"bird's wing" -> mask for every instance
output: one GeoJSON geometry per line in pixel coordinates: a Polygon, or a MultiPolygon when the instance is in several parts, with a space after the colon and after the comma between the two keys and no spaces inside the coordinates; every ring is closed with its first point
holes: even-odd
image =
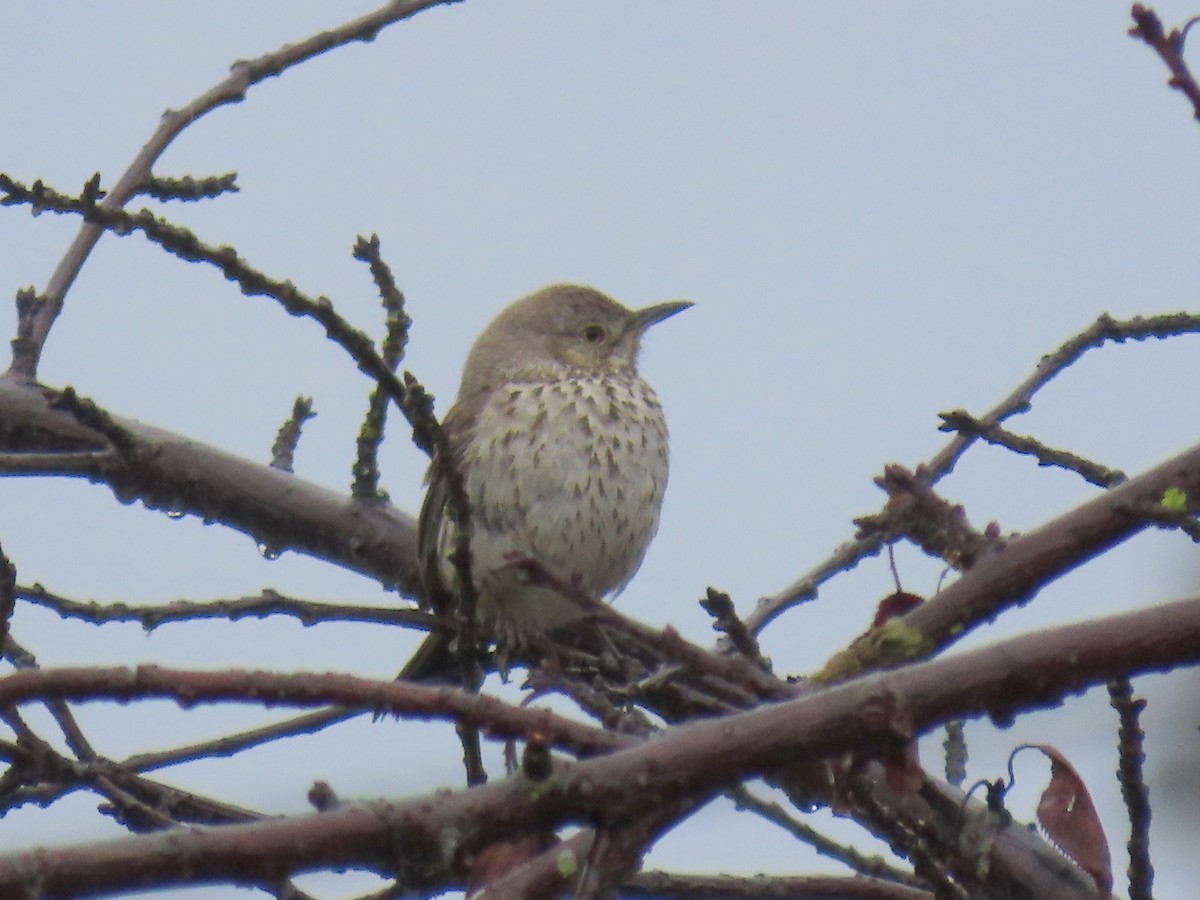
{"type": "MultiPolygon", "coordinates": [[[[442,563],[447,549],[443,533],[446,529],[446,513],[449,492],[445,475],[436,464],[431,463],[427,475],[427,489],[418,518],[418,557],[423,587],[422,605],[438,614],[447,615],[453,612],[456,596],[452,586],[445,582],[442,563]]],[[[423,642],[401,671],[399,678],[406,680],[443,683],[457,683],[458,673],[457,661],[451,649],[452,636],[444,632],[432,632],[423,642]]],[[[452,406],[442,423],[456,466],[461,466],[466,443],[469,439],[470,405],[459,402],[452,406]]]]}
{"type": "MultiPolygon", "coordinates": [[[[448,547],[443,533],[446,529],[446,511],[449,500],[448,485],[444,474],[435,461],[430,466],[426,476],[428,484],[417,522],[418,556],[423,587],[423,605],[435,612],[444,614],[449,612],[453,596],[452,586],[447,584],[443,576],[443,563],[448,547]]],[[[461,468],[466,446],[470,438],[469,424],[472,419],[472,409],[477,405],[468,398],[465,403],[461,397],[446,414],[441,426],[446,434],[455,466],[461,468]]]]}

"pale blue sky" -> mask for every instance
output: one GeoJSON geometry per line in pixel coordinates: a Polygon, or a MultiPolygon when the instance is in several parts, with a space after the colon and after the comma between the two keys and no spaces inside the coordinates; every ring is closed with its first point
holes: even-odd
{"type": "MultiPolygon", "coordinates": [[[[1200,213],[1200,131],[1154,53],[1127,37],[1127,4],[864,4],[469,0],[430,12],[274,79],[189,129],[158,165],[159,174],[239,172],[240,195],[167,211],[211,242],[235,244],[255,265],[329,297],[366,328],[379,322],[374,287],[349,252],[356,234],[378,232],[415,319],[407,364],[447,407],[470,340],[503,304],[551,281],[583,280],[633,305],[686,296],[697,307],[650,335],[643,366],[665,403],[673,432],[673,469],[660,534],[620,608],[706,643],[710,626],[695,602],[709,583],[729,591],[744,611],[821,560],[881,498],[871,480],[885,462],[917,463],[942,445],[936,412],[961,406],[980,413],[1025,377],[1038,358],[1098,316],[1197,309],[1195,236],[1200,213]]],[[[345,488],[367,385],[316,327],[238,293],[214,272],[168,258],[140,238],[106,238],[94,253],[49,341],[42,379],[72,385],[112,409],[261,460],[296,393],[313,395],[317,411],[296,457],[300,476],[345,488]]],[[[0,79],[7,86],[0,170],[74,191],[97,169],[110,184],[150,134],[163,108],[184,103],[220,78],[230,62],[300,38],[369,5],[316,3],[9,3],[0,79]]],[[[0,543],[28,581],[76,596],[148,602],[249,594],[264,585],[310,597],[388,603],[373,583],[291,555],[267,564],[241,535],[116,504],[105,490],[79,483],[0,480],[0,543]]],[[[1059,379],[1014,426],[1134,473],[1196,441],[1200,338],[1106,350],[1059,379]]],[[[144,638],[137,627],[93,629],[22,609],[15,631],[46,663],[140,661],[393,673],[415,639],[351,626],[305,630],[291,623],[177,626],[144,638]]],[[[301,810],[309,781],[327,777],[342,796],[406,792],[459,779],[449,728],[441,751],[396,762],[396,744],[424,731],[364,724],[308,743],[168,773],[179,784],[216,788],[266,811],[301,810]]],[[[1194,593],[1197,554],[1182,536],[1149,535],[1055,586],[977,641],[1194,593]]],[[[1160,694],[1148,717],[1159,897],[1185,898],[1200,869],[1192,844],[1196,827],[1195,713],[1160,694]]],[[[998,776],[1008,749],[1024,740],[1058,744],[1078,764],[1104,811],[1118,872],[1125,866],[1107,699],[1092,695],[998,734],[974,725],[971,778],[998,776]]],[[[976,523],[1026,530],[1093,493],[1075,479],[979,448],[944,487],[976,523]]],[[[875,560],[774,625],[764,643],[781,670],[806,672],[866,626],[891,577],[875,560]]],[[[0,334],[13,334],[12,292],[44,281],[75,230],[75,221],[0,209],[0,334]]],[[[765,829],[715,809],[663,842],[650,864],[693,868],[696,828],[743,836],[736,859],[712,861],[728,871],[835,870],[765,829]]],[[[157,703],[151,725],[133,709],[84,708],[82,718],[103,752],[114,756],[255,720],[246,710],[175,711],[157,703]]],[[[0,821],[0,848],[116,834],[85,797],[48,812],[25,810],[0,821]]],[[[382,456],[388,490],[409,511],[419,503],[423,459],[397,429],[382,456]]],[[[932,593],[938,569],[901,553],[906,588],[932,593]]],[[[1179,3],[1159,8],[1169,23],[1196,11],[1179,3]]],[[[1194,696],[1195,678],[1169,682],[1194,696]]]]}

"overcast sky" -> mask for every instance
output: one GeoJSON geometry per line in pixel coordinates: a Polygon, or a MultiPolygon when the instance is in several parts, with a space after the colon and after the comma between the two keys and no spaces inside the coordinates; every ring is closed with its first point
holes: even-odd
{"type": "MultiPolygon", "coordinates": [[[[868,4],[469,0],[430,12],[273,79],[188,129],[159,163],[158,174],[238,172],[241,194],[167,210],[209,242],[234,244],[255,266],[332,298],[344,314],[378,334],[377,296],[364,267],[349,257],[356,234],[378,232],[414,318],[407,365],[448,407],[469,342],[503,304],[555,280],[590,283],[632,306],[689,297],[697,306],[650,333],[642,367],[666,406],[673,438],[671,478],[659,536],[619,608],[707,644],[712,631],[696,600],[710,584],[729,591],[744,612],[823,559],[882,498],[871,481],[886,462],[919,463],[943,445],[936,413],[961,406],[981,414],[1028,374],[1038,358],[1106,311],[1120,317],[1196,308],[1200,132],[1155,54],[1127,36],[1127,3],[868,4]]],[[[111,409],[261,461],[297,393],[315,398],[295,467],[302,477],[345,490],[368,385],[314,324],[291,318],[269,300],[243,297],[214,271],[173,260],[140,238],[105,238],[85,268],[49,341],[40,377],[53,386],[69,384],[111,409]]],[[[181,105],[220,79],[233,60],[257,55],[371,8],[365,3],[108,3],[6,4],[0,171],[74,192],[96,170],[111,185],[151,133],[163,108],[181,105]]],[[[21,577],[77,598],[145,602],[239,596],[267,586],[306,597],[384,605],[393,600],[367,580],[291,554],[267,563],[243,535],[117,504],[106,489],[65,481],[0,480],[0,541],[21,577]]],[[[1105,349],[1058,379],[1012,427],[1134,473],[1196,442],[1200,338],[1105,349]]],[[[14,630],[44,664],[134,662],[334,670],[390,677],[417,639],[390,630],[342,626],[306,630],[290,622],[96,629],[20,608],[14,630]]],[[[169,780],[274,812],[302,811],[311,779],[327,777],[341,796],[405,794],[461,779],[452,729],[429,754],[396,751],[425,728],[358,724],[304,743],[164,773],[169,780]]],[[[1138,682],[1154,699],[1147,717],[1159,898],[1190,898],[1199,873],[1195,676],[1138,682]]],[[[1147,534],[1053,587],[969,643],[1195,594],[1197,553],[1181,535],[1147,534]]],[[[1118,873],[1125,869],[1111,712],[1101,691],[1002,731],[971,725],[971,779],[999,777],[1009,749],[1023,741],[1057,744],[1078,764],[1103,811],[1118,873]]],[[[943,486],[976,523],[1023,531],[1095,494],[1077,479],[980,447],[943,486]]],[[[774,624],[763,643],[781,671],[809,672],[868,623],[892,576],[875,559],[774,624]]],[[[717,831],[738,850],[713,867],[735,872],[837,871],[764,826],[715,806],[663,841],[649,865],[693,869],[696,836],[717,831]]],[[[115,758],[260,720],[248,709],[178,711],[159,703],[154,711],[84,707],[80,717],[102,752],[115,758]]],[[[13,292],[44,284],[78,222],[0,209],[0,334],[14,334],[13,292]]],[[[82,796],[0,820],[0,849],[118,834],[82,796]]],[[[396,428],[383,453],[386,486],[399,506],[416,511],[425,460],[396,428]]],[[[939,568],[901,552],[905,588],[932,594],[939,568]]],[[[1158,7],[1168,24],[1198,11],[1178,3],[1158,7]]],[[[1030,759],[1019,771],[1035,783],[1046,768],[1030,759]]],[[[1034,786],[1013,809],[1032,819],[1034,786]]]]}

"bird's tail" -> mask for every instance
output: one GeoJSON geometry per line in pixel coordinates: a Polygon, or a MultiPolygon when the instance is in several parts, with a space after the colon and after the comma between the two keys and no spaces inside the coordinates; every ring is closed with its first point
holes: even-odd
{"type": "Polygon", "coordinates": [[[431,684],[459,684],[461,680],[459,663],[451,648],[451,635],[440,632],[432,632],[425,639],[398,675],[398,679],[431,684]]]}

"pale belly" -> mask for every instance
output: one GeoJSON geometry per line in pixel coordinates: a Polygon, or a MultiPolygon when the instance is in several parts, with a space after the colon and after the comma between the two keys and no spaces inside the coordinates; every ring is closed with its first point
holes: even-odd
{"type": "Polygon", "coordinates": [[[514,558],[532,559],[556,578],[598,598],[620,591],[636,571],[656,530],[668,473],[666,424],[654,392],[642,381],[591,379],[545,385],[515,384],[482,409],[475,435],[491,435],[489,441],[474,440],[463,462],[474,523],[471,543],[473,576],[480,591],[480,612],[487,620],[498,614],[520,627],[549,627],[578,614],[577,605],[549,590],[528,584],[528,568],[514,567],[514,558]]]}

